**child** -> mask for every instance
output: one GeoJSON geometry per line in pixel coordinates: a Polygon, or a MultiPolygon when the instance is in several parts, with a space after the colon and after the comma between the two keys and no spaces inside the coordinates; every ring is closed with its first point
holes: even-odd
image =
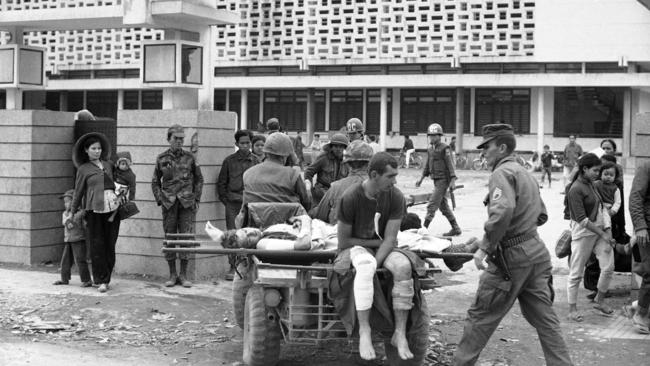
{"type": "Polygon", "coordinates": [[[544,151],[541,156],[542,170],[541,186],[543,186],[544,178],[546,176],[548,176],[548,187],[551,188],[551,180],[552,160],[555,156],[550,150],[549,145],[544,145],[544,151]]]}
{"type": "Polygon", "coordinates": [[[600,180],[594,182],[594,187],[601,197],[605,209],[603,213],[604,226],[606,229],[611,227],[611,217],[617,213],[621,205],[621,194],[619,189],[615,183],[615,181],[618,177],[618,171],[615,164],[606,161],[602,166],[600,172],[600,180]]]}
{"type": "Polygon", "coordinates": [[[116,169],[114,171],[114,181],[116,188],[116,194],[121,195],[128,198],[128,202],[134,200],[136,188],[136,176],[130,168],[132,161],[130,152],[126,151],[124,152],[118,152],[117,155],[116,169]]]}
{"type": "Polygon", "coordinates": [[[67,191],[58,198],[63,199],[65,209],[62,215],[62,223],[64,226],[64,240],[65,244],[61,262],[61,279],[54,282],[54,285],[67,285],[71,278],[71,268],[74,260],[78,268],[81,281],[81,287],[91,287],[92,284],[88,267],[86,252],[86,245],[83,219],[81,214],[74,216],[70,210],[74,191],[73,189],[67,191]]]}
{"type": "Polygon", "coordinates": [[[260,162],[264,161],[265,155],[263,151],[264,143],[265,145],[266,137],[263,135],[259,134],[255,134],[251,140],[252,145],[253,145],[252,149],[253,155],[257,158],[258,162],[260,162]]]}

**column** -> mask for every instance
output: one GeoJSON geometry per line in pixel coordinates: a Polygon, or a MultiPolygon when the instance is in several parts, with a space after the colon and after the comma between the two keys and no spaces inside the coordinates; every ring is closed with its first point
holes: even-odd
{"type": "Polygon", "coordinates": [[[124,108],[124,90],[118,90],[117,99],[117,110],[123,110],[124,108]]]}
{"type": "Polygon", "coordinates": [[[459,153],[463,151],[463,142],[464,120],[464,88],[460,87],[456,89],[456,149],[456,153],[459,153]]]}
{"type": "Polygon", "coordinates": [[[200,37],[202,48],[202,85],[198,92],[198,109],[203,110],[214,110],[214,89],[213,85],[214,73],[214,67],[213,63],[214,59],[214,27],[212,26],[208,26],[200,32],[200,37]]]}
{"type": "Polygon", "coordinates": [[[259,92],[260,97],[259,102],[259,112],[258,121],[262,122],[263,124],[265,123],[264,116],[264,89],[260,89],[259,92]]]}
{"type": "Polygon", "coordinates": [[[230,111],[230,89],[227,89],[226,92],[225,110],[226,111],[230,111]]]}
{"type": "Polygon", "coordinates": [[[537,96],[537,152],[541,155],[543,151],[544,142],[545,126],[545,88],[539,86],[537,96]]]}
{"type": "Polygon", "coordinates": [[[367,125],[368,124],[367,117],[367,89],[365,88],[363,89],[362,90],[362,115],[361,120],[363,121],[364,125],[367,125]]]}
{"type": "Polygon", "coordinates": [[[315,132],[315,112],[314,89],[308,89],[307,92],[306,118],[306,134],[305,143],[308,147],[311,144],[314,132],[315,132]]]}
{"type": "Polygon", "coordinates": [[[386,151],[386,137],[388,136],[387,125],[387,115],[388,111],[387,100],[388,92],[386,87],[380,89],[380,129],[379,133],[380,137],[379,143],[380,147],[380,151],[386,151]]]}
{"type": "Polygon", "coordinates": [[[324,128],[327,133],[330,129],[330,89],[326,89],[325,92],[325,124],[324,128]]]}
{"type": "Polygon", "coordinates": [[[23,90],[19,88],[6,88],[6,110],[21,110],[23,105],[23,90]]]}
{"type": "Polygon", "coordinates": [[[248,90],[246,89],[241,89],[240,111],[240,128],[243,129],[248,129],[248,118],[247,114],[248,96],[248,90]]]}
{"type": "Polygon", "coordinates": [[[475,128],[476,102],[476,97],[475,88],[471,88],[470,91],[470,114],[468,124],[469,122],[470,129],[470,133],[473,134],[475,133],[475,128]]]}
{"type": "Polygon", "coordinates": [[[398,133],[400,132],[400,128],[401,100],[401,88],[392,88],[392,102],[391,100],[392,106],[392,126],[391,131],[398,133]]]}
{"type": "Polygon", "coordinates": [[[631,88],[626,88],[624,91],[624,95],[622,108],[623,114],[623,120],[622,143],[622,155],[623,159],[627,159],[632,156],[631,151],[631,141],[632,137],[631,128],[631,122],[632,118],[631,111],[632,97],[631,88]]]}

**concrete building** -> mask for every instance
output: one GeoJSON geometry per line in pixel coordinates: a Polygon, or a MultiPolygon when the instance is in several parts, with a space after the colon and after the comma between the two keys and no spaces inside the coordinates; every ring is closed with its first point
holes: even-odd
{"type": "MultiPolygon", "coordinates": [[[[99,116],[118,118],[118,139],[134,150],[140,143],[126,138],[126,128],[133,129],[136,117],[151,121],[153,117],[137,113],[167,109],[217,110],[237,113],[218,115],[220,136],[236,126],[252,129],[271,116],[278,117],[286,130],[307,132],[306,144],[314,133],[324,135],[340,128],[349,117],[360,117],[385,148],[401,148],[404,134],[412,135],[416,148],[426,148],[426,125],[440,122],[449,137],[456,134],[458,149],[473,150],[480,138],[481,126],[498,121],[510,123],[517,129],[519,151],[539,151],[545,143],[561,152],[569,134],[576,134],[586,151],[596,147],[602,138],[614,138],[627,168],[650,156],[650,3],[646,0],[264,0],[0,0],[0,30],[10,31],[0,38],[0,43],[16,43],[45,48],[45,84],[43,88],[17,89],[3,85],[0,70],[0,108],[33,110],[76,111],[86,107],[99,116]],[[168,40],[203,42],[202,85],[196,89],[143,82],[144,45],[168,40]],[[208,23],[206,17],[221,20],[208,23]]],[[[59,119],[36,114],[20,118],[24,125],[40,127],[45,119],[56,126],[59,119]]],[[[202,140],[225,155],[230,143],[202,140]]],[[[195,125],[210,129],[204,116],[187,118],[195,125]]],[[[145,185],[152,166],[142,166],[141,183],[145,185]]],[[[217,159],[209,176],[212,184],[220,163],[217,159]]],[[[204,218],[224,219],[221,212],[204,218]]],[[[207,200],[219,209],[215,196],[207,200]]],[[[153,248],[140,255],[153,255],[153,248]]],[[[126,231],[137,237],[136,230],[126,231]]]]}

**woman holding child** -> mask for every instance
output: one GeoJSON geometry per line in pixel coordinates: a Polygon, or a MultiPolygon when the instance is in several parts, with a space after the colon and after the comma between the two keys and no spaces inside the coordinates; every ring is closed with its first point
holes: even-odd
{"type": "Polygon", "coordinates": [[[589,152],[578,160],[578,173],[574,178],[568,192],[568,200],[572,240],[571,247],[570,270],[567,286],[569,308],[569,317],[573,320],[579,322],[583,320],[583,316],[578,312],[577,305],[578,287],[583,278],[585,264],[593,252],[596,256],[601,270],[598,282],[594,308],[606,315],[610,315],[613,311],[604,301],[605,295],[609,287],[614,267],[614,260],[613,247],[615,243],[611,233],[611,225],[607,225],[605,208],[602,198],[595,188],[593,183],[600,177],[602,161],[594,154],[589,152]]]}
{"type": "Polygon", "coordinates": [[[92,262],[92,271],[95,284],[99,285],[99,293],[108,291],[115,260],[115,244],[119,233],[120,221],[119,215],[112,215],[119,206],[121,198],[116,195],[114,179],[113,165],[108,159],[111,149],[110,143],[104,134],[92,132],[79,137],[73,148],[73,162],[77,170],[74,193],[71,209],[73,213],[79,210],[84,210],[87,224],[87,232],[92,262]]]}

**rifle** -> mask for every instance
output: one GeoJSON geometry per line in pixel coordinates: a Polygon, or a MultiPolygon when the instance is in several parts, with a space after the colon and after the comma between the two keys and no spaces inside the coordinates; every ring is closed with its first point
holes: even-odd
{"type": "Polygon", "coordinates": [[[462,188],[464,188],[464,185],[462,184],[458,184],[460,185],[455,185],[454,189],[450,189],[452,188],[450,186],[449,193],[452,204],[452,210],[455,210],[456,206],[456,202],[455,197],[454,190],[462,188]]]}

